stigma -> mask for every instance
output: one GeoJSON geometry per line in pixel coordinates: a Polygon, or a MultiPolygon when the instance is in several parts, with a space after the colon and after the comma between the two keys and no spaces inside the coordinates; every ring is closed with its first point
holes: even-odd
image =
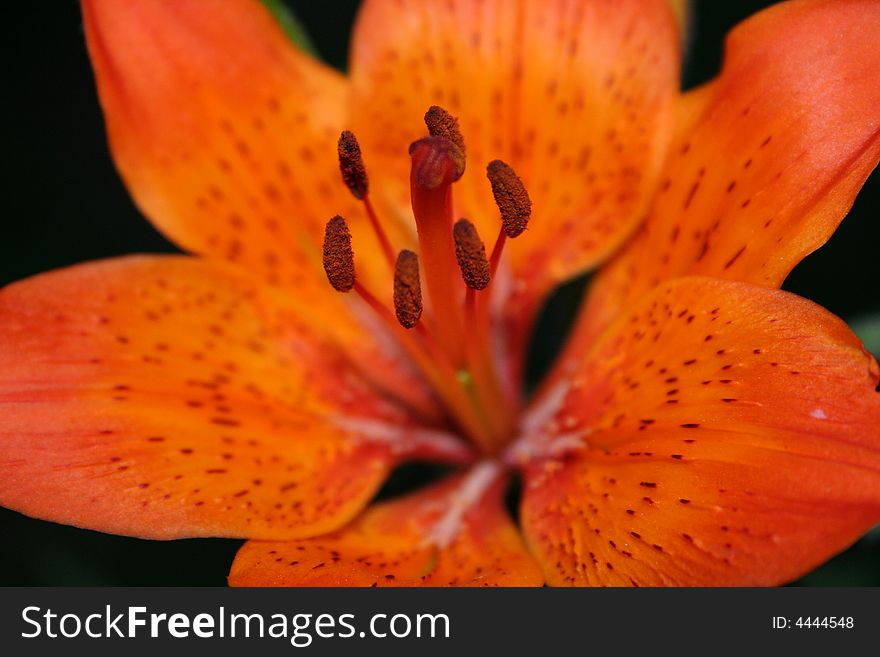
{"type": "Polygon", "coordinates": [[[466,170],[466,145],[457,118],[439,106],[430,107],[424,117],[428,134],[412,143],[409,148],[411,205],[418,237],[418,251],[394,248],[370,200],[370,186],[362,151],[354,134],[344,130],[338,141],[339,168],[344,183],[354,197],[361,201],[389,266],[392,308],[380,300],[388,295],[376,294],[357,281],[355,251],[346,220],[338,215],[326,222],[322,260],[330,287],[341,293],[355,292],[380,317],[427,378],[455,424],[487,454],[497,453],[511,438],[520,401],[498,378],[489,312],[493,284],[507,239],[517,238],[526,230],[531,214],[531,202],[525,186],[510,165],[498,159],[487,164],[486,175],[498,208],[499,228],[490,256],[472,220],[454,215],[453,187],[466,170]]]}

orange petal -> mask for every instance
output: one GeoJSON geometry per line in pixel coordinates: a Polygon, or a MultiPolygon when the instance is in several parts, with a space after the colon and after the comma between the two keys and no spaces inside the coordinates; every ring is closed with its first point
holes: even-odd
{"type": "Polygon", "coordinates": [[[794,266],[829,238],[852,205],[853,200],[880,157],[880,52],[875,43],[880,29],[880,3],[857,0],[781,3],[744,22],[729,34],[724,68],[718,80],[681,101],[678,141],[665,168],[667,176],[641,232],[595,281],[578,339],[585,344],[593,340],[617,312],[662,281],[687,274],[702,274],[778,287],[794,266]]]}
{"type": "Polygon", "coordinates": [[[154,538],[219,535],[281,539],[329,531],[349,520],[369,500],[394,464],[410,456],[461,460],[467,452],[443,432],[420,427],[414,415],[382,395],[353,365],[343,347],[357,345],[362,368],[398,376],[401,386],[419,387],[395,363],[382,359],[368,331],[322,313],[322,308],[292,303],[234,267],[182,257],[134,257],[80,266],[13,284],[0,295],[0,504],[33,516],[108,532],[154,538]]]}
{"type": "Polygon", "coordinates": [[[529,542],[540,555],[549,581],[555,584],[778,584],[796,578],[848,545],[880,519],[880,395],[875,391],[880,375],[877,363],[842,322],[814,304],[788,293],[719,279],[687,278],[662,286],[613,324],[570,381],[531,413],[529,438],[519,452],[528,465],[522,518],[529,542]]]}
{"type": "Polygon", "coordinates": [[[367,0],[357,20],[352,53],[353,121],[367,157],[376,163],[376,180],[399,206],[408,202],[406,146],[427,132],[421,118],[430,105],[439,104],[458,116],[467,149],[468,169],[455,188],[459,214],[473,220],[487,241],[499,233],[500,222],[485,175],[486,164],[497,157],[510,163],[526,183],[533,201],[534,212],[528,233],[509,245],[518,285],[528,286],[528,296],[539,297],[553,284],[604,257],[624,239],[641,216],[657,178],[668,138],[669,108],[678,87],[678,32],[674,14],[666,0],[635,3],[507,1],[427,3],[415,1],[367,0]]]}
{"type": "Polygon", "coordinates": [[[324,222],[336,213],[345,214],[357,238],[359,274],[368,277],[374,265],[384,266],[360,208],[343,185],[338,169],[336,141],[345,124],[347,88],[342,76],[295,49],[268,11],[256,0],[84,0],[83,11],[87,38],[115,163],[140,209],[164,232],[185,249],[239,263],[276,284],[295,287],[303,294],[311,285],[326,286],[320,266],[320,247],[324,222]]]}
{"type": "Polygon", "coordinates": [[[294,542],[270,542],[250,541],[239,551],[228,579],[232,586],[541,586],[544,578],[503,508],[504,478],[499,477],[497,466],[483,462],[464,475],[457,476],[409,496],[373,507],[352,524],[329,535],[294,542]]]}

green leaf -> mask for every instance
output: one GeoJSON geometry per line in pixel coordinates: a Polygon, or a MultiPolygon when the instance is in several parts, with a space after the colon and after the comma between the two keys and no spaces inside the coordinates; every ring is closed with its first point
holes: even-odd
{"type": "Polygon", "coordinates": [[[318,56],[317,50],[307,32],[288,7],[284,4],[283,0],[261,0],[262,4],[268,9],[278,22],[291,41],[301,50],[314,56],[318,56]]]}
{"type": "Polygon", "coordinates": [[[880,358],[880,314],[874,314],[852,320],[848,323],[852,329],[861,340],[869,351],[876,356],[880,358]]]}

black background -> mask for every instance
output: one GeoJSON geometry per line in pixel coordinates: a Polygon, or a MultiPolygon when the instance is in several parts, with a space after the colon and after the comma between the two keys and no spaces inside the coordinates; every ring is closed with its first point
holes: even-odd
{"type": "MultiPolygon", "coordinates": [[[[139,215],[115,172],[108,153],[83,37],[79,7],[74,1],[18,3],[16,17],[6,16],[6,66],[5,104],[7,108],[2,231],[0,238],[0,285],[47,270],[88,260],[135,252],[172,252],[176,250],[139,215]]],[[[222,585],[239,541],[198,539],[158,543],[118,537],[37,521],[0,508],[0,585],[222,585]]],[[[816,301],[849,321],[880,312],[877,284],[878,209],[880,205],[880,177],[875,173],[864,188],[851,214],[827,246],[804,261],[792,274],[784,287],[816,301]]],[[[719,67],[723,35],[738,21],[769,3],[753,1],[719,2],[695,1],[684,84],[688,88],[713,76],[719,67]]],[[[348,39],[357,2],[348,0],[290,2],[324,58],[344,69],[348,39]]],[[[815,585],[880,585],[880,541],[875,533],[800,582],[815,585]]],[[[539,328],[543,336],[562,331],[581,285],[568,286],[550,307],[539,328]]],[[[548,356],[539,352],[530,360],[535,371],[546,364],[548,356]]],[[[396,480],[412,479],[413,473],[402,473],[396,480]]]]}

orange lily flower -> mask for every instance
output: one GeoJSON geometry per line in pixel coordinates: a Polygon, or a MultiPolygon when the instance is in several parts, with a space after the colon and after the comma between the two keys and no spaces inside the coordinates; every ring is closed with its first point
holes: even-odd
{"type": "Polygon", "coordinates": [[[880,1],[805,0],[777,5],[740,24],[729,36],[723,71],[714,82],[680,95],[677,4],[665,0],[554,2],[366,0],[357,20],[348,78],[296,50],[261,3],[245,0],[83,0],[86,34],[116,165],[142,212],[192,256],[137,256],[81,265],[10,285],[0,295],[0,504],[36,517],[119,534],[158,539],[206,536],[246,538],[228,577],[232,585],[771,585],[790,581],[847,546],[880,519],[880,367],[845,325],[822,308],[777,288],[792,268],[831,236],[880,156],[880,1]],[[520,400],[524,351],[537,308],[556,284],[605,260],[567,350],[534,399],[520,400]],[[453,464],[459,472],[423,490],[367,506],[394,466],[416,460],[453,464]],[[518,527],[504,506],[505,490],[515,475],[524,482],[518,527]]]}

